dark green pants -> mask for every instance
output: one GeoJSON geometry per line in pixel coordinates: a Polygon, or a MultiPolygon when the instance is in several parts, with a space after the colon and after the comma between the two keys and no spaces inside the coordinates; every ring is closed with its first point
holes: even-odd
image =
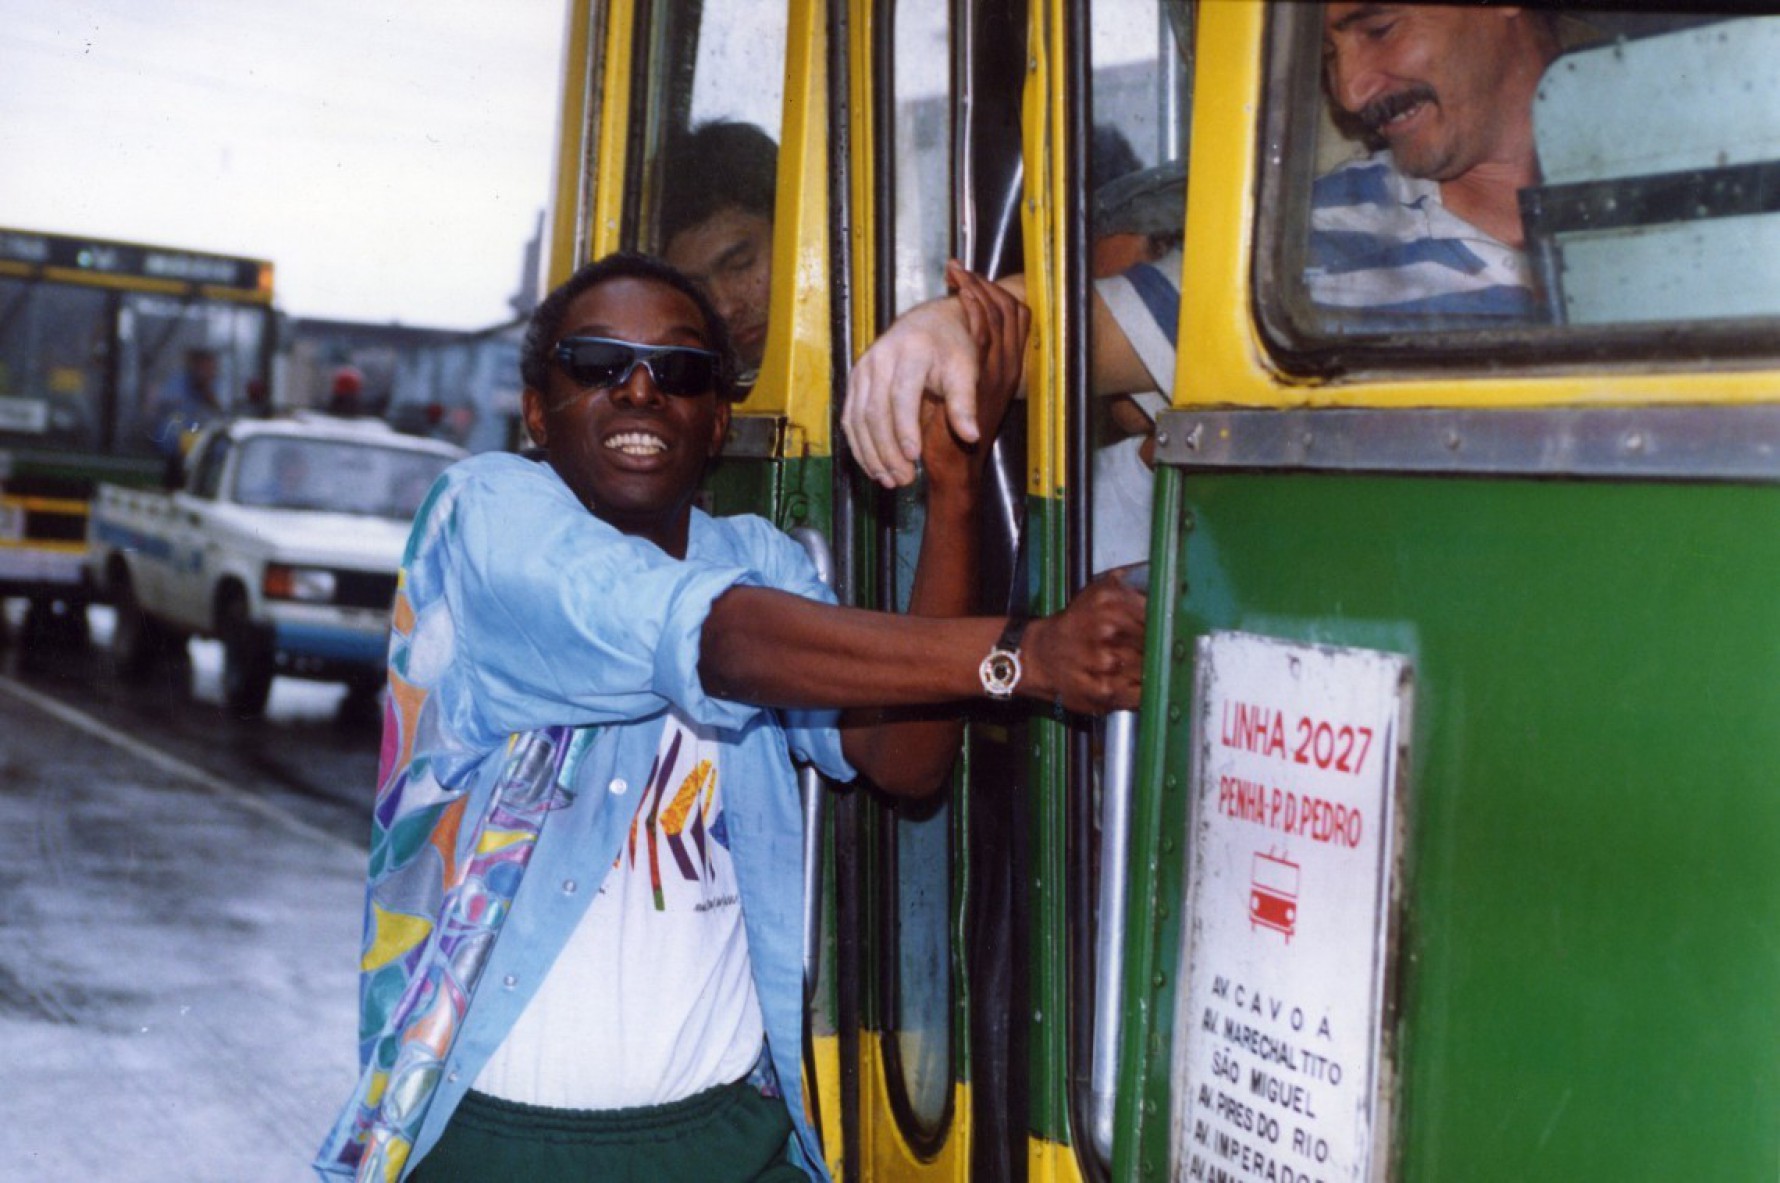
{"type": "Polygon", "coordinates": [[[805,1183],[805,1176],[787,1158],[791,1125],[783,1100],[765,1097],[744,1081],[661,1106],[615,1111],[587,1111],[543,1108],[511,1102],[470,1091],[454,1113],[442,1137],[409,1177],[415,1183],[735,1183],[805,1183]]]}

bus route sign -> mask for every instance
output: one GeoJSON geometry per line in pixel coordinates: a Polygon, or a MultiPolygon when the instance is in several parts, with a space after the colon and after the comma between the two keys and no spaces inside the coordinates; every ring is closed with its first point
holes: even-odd
{"type": "Polygon", "coordinates": [[[1401,820],[1398,781],[1410,705],[1411,667],[1405,657],[1376,651],[1296,644],[1249,634],[1221,632],[1200,639],[1196,669],[1194,742],[1197,764],[1189,810],[1185,936],[1182,944],[1173,1130],[1176,1180],[1254,1179],[1288,1183],[1361,1182],[1384,1178],[1390,1071],[1383,1049],[1385,985],[1393,968],[1394,919],[1401,820]]]}

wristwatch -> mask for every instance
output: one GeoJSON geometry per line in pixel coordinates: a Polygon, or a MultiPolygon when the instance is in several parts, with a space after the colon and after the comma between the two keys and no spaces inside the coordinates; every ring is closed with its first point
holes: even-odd
{"type": "Polygon", "coordinates": [[[1019,652],[1020,642],[1027,623],[1027,616],[1020,614],[1010,616],[1001,635],[979,666],[979,675],[985,693],[991,698],[1005,700],[1012,697],[1023,673],[1019,652]]]}

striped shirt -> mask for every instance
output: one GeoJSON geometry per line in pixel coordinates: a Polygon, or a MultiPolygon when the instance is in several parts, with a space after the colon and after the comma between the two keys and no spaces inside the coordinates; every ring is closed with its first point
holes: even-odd
{"type": "MultiPolygon", "coordinates": [[[[1176,368],[1178,326],[1180,317],[1183,252],[1178,246],[1153,262],[1139,263],[1119,275],[1097,280],[1095,288],[1157,387],[1155,391],[1135,393],[1129,397],[1151,420],[1168,407],[1176,368]]],[[[1153,474],[1138,455],[1145,437],[1138,435],[1096,450],[1092,470],[1094,516],[1092,526],[1092,568],[1095,573],[1148,559],[1154,484],[1153,474]]]]}
{"type": "Polygon", "coordinates": [[[1312,302],[1326,309],[1362,313],[1345,324],[1330,325],[1336,331],[1375,331],[1388,328],[1480,327],[1539,317],[1541,309],[1526,256],[1445,209],[1437,181],[1406,176],[1397,169],[1388,151],[1337,167],[1314,182],[1306,284],[1312,302]]]}

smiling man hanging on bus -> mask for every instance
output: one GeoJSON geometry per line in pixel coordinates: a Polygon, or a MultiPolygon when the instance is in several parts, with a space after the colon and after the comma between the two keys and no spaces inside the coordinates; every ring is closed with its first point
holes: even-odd
{"type": "MultiPolygon", "coordinates": [[[[1136,706],[1141,690],[1143,598],[1114,578],[1089,586],[1062,614],[1028,622],[966,616],[976,594],[975,533],[986,452],[956,439],[935,405],[924,418],[930,480],[927,522],[907,616],[839,608],[799,547],[760,517],[711,518],[693,507],[703,470],[722,448],[736,391],[725,326],[700,287],[656,259],[617,254],[580,270],[535,310],[522,353],[524,420],[543,457],[485,453],[448,470],[419,511],[398,588],[362,963],[360,1084],[316,1162],[325,1176],[385,1180],[653,1178],[666,1181],[783,1180],[826,1175],[802,1099],[802,817],[791,760],[794,753],[839,782],[862,777],[889,794],[924,795],[939,789],[961,742],[960,699],[1023,696],[1089,713],[1136,706]]],[[[1010,398],[1026,336],[1025,310],[987,283],[954,272],[981,341],[985,424],[998,421],[1010,398]]]]}

